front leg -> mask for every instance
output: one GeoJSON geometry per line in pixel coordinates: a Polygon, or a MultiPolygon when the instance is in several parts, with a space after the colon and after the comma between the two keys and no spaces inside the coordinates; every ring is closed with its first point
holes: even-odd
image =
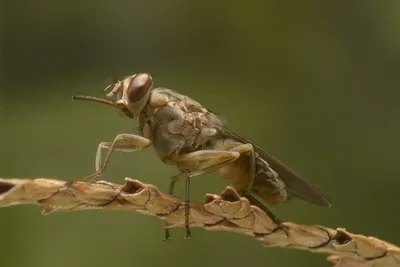
{"type": "Polygon", "coordinates": [[[111,154],[115,150],[120,150],[128,152],[135,151],[147,147],[151,145],[151,141],[144,137],[138,135],[130,134],[124,133],[126,134],[120,134],[116,136],[114,140],[109,146],[104,142],[100,143],[96,156],[96,172],[95,172],[80,179],[81,181],[96,182],[104,171],[110,159],[111,154]],[[109,148],[109,149],[102,164],[100,166],[100,162],[101,156],[100,151],[103,146],[109,148]],[[125,144],[119,144],[122,140],[125,144]]]}
{"type": "MultiPolygon", "coordinates": [[[[95,163],[95,171],[98,171],[100,168],[102,164],[102,149],[110,149],[111,145],[112,147],[112,142],[101,142],[98,146],[96,154],[95,163]]],[[[138,150],[140,149],[137,145],[130,143],[124,143],[120,144],[116,144],[114,147],[114,151],[125,152],[125,153],[129,152],[133,152],[138,150]]]]}

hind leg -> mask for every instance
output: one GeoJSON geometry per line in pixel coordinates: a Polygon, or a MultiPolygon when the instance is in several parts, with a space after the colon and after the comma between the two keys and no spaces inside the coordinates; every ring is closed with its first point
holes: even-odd
{"type": "MultiPolygon", "coordinates": [[[[171,195],[173,194],[175,183],[180,180],[184,179],[186,183],[185,192],[185,222],[186,232],[185,239],[189,239],[191,235],[189,224],[190,206],[190,179],[196,176],[214,171],[236,160],[240,155],[239,153],[235,152],[228,151],[210,150],[202,150],[182,155],[175,156],[173,160],[178,163],[191,164],[198,164],[196,169],[191,171],[184,170],[177,175],[171,178],[169,193],[171,195]]],[[[165,229],[165,235],[164,240],[170,239],[169,229],[165,229]]]]}
{"type": "Polygon", "coordinates": [[[263,210],[286,235],[286,236],[290,236],[288,232],[281,224],[281,220],[276,216],[262,203],[251,193],[255,179],[256,166],[255,157],[254,147],[250,144],[243,144],[228,150],[231,151],[235,151],[241,153],[239,154],[244,154],[249,153],[249,175],[247,185],[243,188],[239,188],[239,194],[244,197],[245,197],[249,200],[251,204],[257,206],[263,210]]]}

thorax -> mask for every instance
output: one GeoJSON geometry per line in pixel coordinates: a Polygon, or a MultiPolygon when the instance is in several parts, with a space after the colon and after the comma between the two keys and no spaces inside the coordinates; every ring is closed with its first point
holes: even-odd
{"type": "Polygon", "coordinates": [[[149,100],[144,109],[139,119],[140,131],[143,136],[150,139],[157,154],[166,163],[173,164],[173,162],[169,162],[168,158],[174,153],[187,152],[185,153],[203,149],[207,146],[209,139],[216,136],[216,130],[209,126],[217,123],[215,116],[200,104],[188,97],[165,88],[157,88],[151,91],[149,100]]]}

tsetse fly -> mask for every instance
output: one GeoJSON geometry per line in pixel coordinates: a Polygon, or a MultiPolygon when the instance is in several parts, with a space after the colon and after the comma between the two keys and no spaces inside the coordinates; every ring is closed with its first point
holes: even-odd
{"type": "MultiPolygon", "coordinates": [[[[129,152],[152,146],[158,156],[165,164],[176,165],[180,173],[171,178],[169,194],[173,194],[175,183],[180,180],[184,180],[186,185],[185,202],[185,218],[186,233],[185,238],[190,238],[191,233],[189,223],[190,178],[213,171],[219,176],[231,182],[241,195],[249,199],[250,203],[262,208],[278,225],[287,234],[286,230],[281,226],[280,222],[267,208],[260,200],[264,201],[270,204],[278,204],[294,197],[322,206],[330,206],[329,200],[311,183],[257,146],[232,131],[228,128],[225,120],[204,107],[199,103],[184,95],[163,87],[152,88],[153,80],[149,73],[139,73],[127,77],[105,89],[113,87],[107,97],[117,96],[115,102],[91,96],[74,96],[72,99],[89,100],[103,103],[118,109],[129,118],[139,118],[139,135],[128,133],[118,134],[112,142],[100,142],[96,157],[96,172],[80,179],[92,182],[96,182],[104,171],[113,151],[120,151],[129,152]],[[109,150],[101,164],[101,151],[104,147],[109,150]]],[[[165,231],[165,239],[169,239],[169,230],[165,231]]]]}

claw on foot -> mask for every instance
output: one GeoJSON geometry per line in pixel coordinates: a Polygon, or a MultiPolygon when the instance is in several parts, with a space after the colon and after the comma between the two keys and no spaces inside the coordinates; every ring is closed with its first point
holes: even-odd
{"type": "Polygon", "coordinates": [[[184,237],[185,240],[187,240],[191,238],[191,231],[189,227],[186,228],[186,233],[184,237]]]}
{"type": "Polygon", "coordinates": [[[170,235],[169,229],[165,229],[165,232],[163,241],[168,241],[173,239],[171,238],[170,235]]]}
{"type": "Polygon", "coordinates": [[[285,235],[287,239],[288,238],[290,237],[290,235],[287,229],[280,223],[278,225],[279,229],[281,229],[285,235]]]}

